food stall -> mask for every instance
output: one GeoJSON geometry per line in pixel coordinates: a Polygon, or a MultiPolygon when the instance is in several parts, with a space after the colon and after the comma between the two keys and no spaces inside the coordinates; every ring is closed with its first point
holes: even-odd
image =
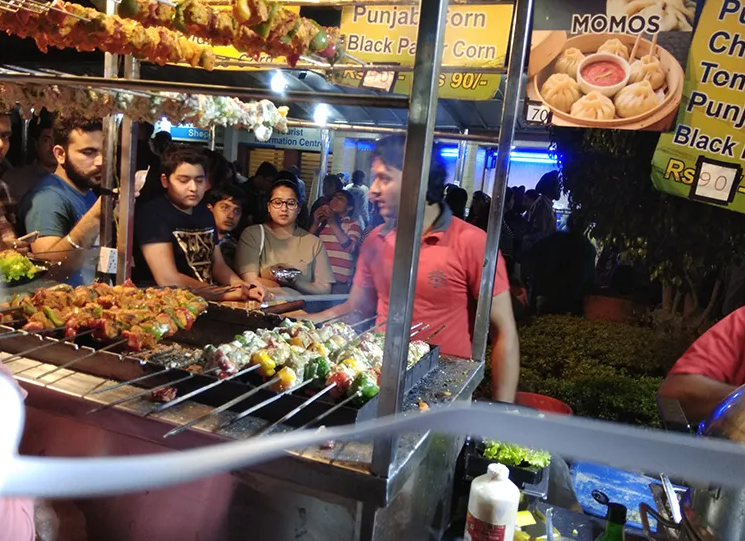
{"type": "MultiPolygon", "coordinates": [[[[39,326],[18,332],[17,315],[4,316],[9,325],[1,345],[5,363],[29,393],[25,453],[64,456],[100,456],[159,453],[311,426],[341,424],[468,400],[483,374],[483,362],[439,357],[437,349],[413,339],[419,330],[411,318],[413,291],[410,268],[416,270],[429,148],[432,142],[447,1],[428,2],[420,16],[411,98],[287,91],[282,101],[409,109],[404,175],[421,181],[404,186],[398,236],[390,312],[385,335],[376,335],[379,377],[379,394],[360,401],[366,386],[334,396],[330,383],[351,388],[358,381],[328,382],[310,397],[254,358],[240,368],[223,359],[189,372],[191,360],[228,348],[236,335],[294,325],[273,315],[211,304],[196,318],[197,308],[180,304],[175,309],[190,321],[166,332],[168,344],[161,349],[151,332],[160,313],[151,313],[143,329],[122,333],[93,330],[88,319],[78,327],[58,318],[76,292],[52,290],[25,299],[20,295],[4,308],[12,314],[23,304],[29,321],[36,313],[39,326]],[[176,399],[157,406],[152,399],[172,399],[176,399]]],[[[249,529],[263,539],[421,539],[430,531],[443,532],[449,522],[453,468],[464,440],[425,431],[396,438],[308,447],[258,467],[226,474],[182,489],[80,502],[91,531],[106,539],[143,539],[169,532],[172,538],[229,539],[249,529]]],[[[206,113],[229,103],[229,125],[251,128],[259,139],[286,128],[285,110],[266,100],[269,90],[200,84],[140,80],[136,54],[155,63],[184,62],[209,70],[219,60],[208,47],[179,37],[170,3],[131,1],[118,4],[119,19],[73,4],[40,5],[30,0],[2,3],[2,29],[17,35],[34,37],[41,46],[76,47],[80,50],[103,49],[108,55],[124,54],[124,77],[114,79],[115,63],[106,68],[108,77],[84,77],[5,66],[0,73],[0,82],[17,92],[2,98],[27,108],[63,103],[85,109],[96,95],[100,116],[122,114],[120,179],[132,179],[136,146],[134,123],[170,115],[174,124],[184,119],[206,129],[220,121],[206,113]],[[70,32],[33,31],[37,19],[74,29],[70,32]],[[85,28],[109,35],[109,40],[98,43],[75,30],[85,28]],[[142,31],[140,24],[148,28],[142,41],[127,42],[121,38],[142,31]]],[[[305,62],[299,55],[315,53],[315,66],[337,56],[335,31],[321,32],[316,24],[275,6],[258,21],[265,39],[246,43],[248,54],[264,53],[285,56],[290,64],[305,62]],[[290,29],[289,40],[276,39],[274,21],[279,16],[290,29]]],[[[102,247],[116,242],[116,289],[98,291],[92,297],[160,295],[127,289],[131,265],[134,191],[130,182],[118,184],[109,159],[105,187],[121,189],[115,218],[113,204],[104,213],[102,247]]],[[[220,18],[226,13],[195,1],[177,29],[220,45],[235,43],[234,24],[208,34],[197,21],[201,8],[220,18]]],[[[528,0],[517,5],[508,78],[519,82],[526,52],[528,18],[532,3],[528,0]]],[[[516,120],[519,86],[508,86],[499,148],[509,149],[516,120]]],[[[490,301],[482,299],[474,359],[484,358],[490,301]]],[[[502,154],[495,200],[501,202],[505,186],[508,151],[502,154]]],[[[116,124],[110,121],[107,137],[108,158],[116,155],[116,124]]],[[[487,259],[482,290],[491,291],[495,261],[487,259]]],[[[363,342],[364,334],[342,337],[342,344],[363,342]]],[[[492,222],[500,222],[501,204],[495,204],[492,222]]],[[[496,245],[499,229],[491,227],[489,241],[496,245]]],[[[108,308],[101,305],[94,314],[99,320],[108,308]]]]}

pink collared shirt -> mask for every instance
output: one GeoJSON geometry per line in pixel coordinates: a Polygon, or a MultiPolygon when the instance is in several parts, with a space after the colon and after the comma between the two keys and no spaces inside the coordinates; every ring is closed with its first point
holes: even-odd
{"type": "MultiPolygon", "coordinates": [[[[4,498],[0,497],[0,541],[35,541],[34,513],[34,504],[33,500],[24,498],[4,498]]],[[[12,375],[4,365],[0,362],[0,377],[6,377],[12,379],[12,375]]],[[[25,397],[25,392],[21,389],[21,391],[25,397]]]]}

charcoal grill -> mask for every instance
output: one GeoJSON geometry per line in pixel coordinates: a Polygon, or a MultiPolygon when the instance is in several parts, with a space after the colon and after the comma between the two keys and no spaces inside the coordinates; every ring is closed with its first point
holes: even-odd
{"type": "MultiPolygon", "coordinates": [[[[245,331],[273,328],[280,324],[284,318],[276,315],[230,308],[211,303],[207,312],[198,318],[191,330],[181,331],[159,347],[166,349],[166,353],[148,352],[135,353],[110,351],[107,344],[93,341],[89,336],[82,337],[74,343],[49,336],[21,336],[0,341],[0,349],[12,354],[60,367],[68,365],[70,369],[117,382],[129,382],[135,379],[138,386],[149,389],[173,382],[179,396],[198,390],[216,382],[216,375],[193,374],[182,367],[188,364],[207,344],[218,344],[232,341],[235,335],[245,331]]],[[[313,426],[316,420],[326,425],[350,424],[375,418],[378,406],[378,396],[357,407],[350,401],[340,404],[327,395],[311,401],[313,394],[301,389],[270,402],[278,393],[266,387],[230,407],[230,411],[243,411],[265,404],[252,411],[252,415],[273,423],[284,418],[284,424],[294,427],[313,426]]],[[[210,389],[195,395],[192,400],[216,409],[268,381],[257,374],[253,373],[228,381],[224,381],[210,389]]],[[[404,382],[404,392],[408,392],[439,364],[439,347],[435,347],[407,372],[404,382]]],[[[71,371],[47,371],[52,381],[69,376],[71,371]]],[[[12,327],[0,325],[0,332],[14,332],[12,327]]]]}

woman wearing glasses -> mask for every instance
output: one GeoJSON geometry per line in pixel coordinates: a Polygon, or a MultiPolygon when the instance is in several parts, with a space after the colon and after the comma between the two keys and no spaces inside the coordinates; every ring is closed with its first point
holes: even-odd
{"type": "Polygon", "coordinates": [[[241,236],[235,259],[236,270],[243,279],[258,282],[268,287],[286,286],[308,295],[329,294],[335,281],[327,253],[320,239],[307,231],[297,226],[296,221],[301,208],[297,182],[286,178],[274,182],[268,204],[269,219],[265,224],[252,226],[244,230],[241,236]],[[300,270],[300,274],[290,282],[277,283],[271,268],[279,265],[300,270]]]}

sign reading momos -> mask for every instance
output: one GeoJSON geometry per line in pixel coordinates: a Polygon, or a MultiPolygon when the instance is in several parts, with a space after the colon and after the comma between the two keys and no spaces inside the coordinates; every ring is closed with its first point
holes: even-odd
{"type": "MultiPolygon", "coordinates": [[[[348,85],[388,90],[397,93],[409,93],[411,86],[411,72],[395,73],[395,80],[378,81],[378,77],[391,77],[391,71],[385,72],[384,65],[413,66],[417,43],[417,32],[420,12],[418,6],[383,5],[344,7],[342,14],[341,31],[346,37],[345,47],[348,53],[366,62],[381,65],[381,71],[371,74],[355,70],[344,71],[338,82],[348,85]]],[[[442,64],[452,66],[497,68],[504,66],[511,26],[513,5],[450,6],[448,10],[442,64]]],[[[502,76],[474,71],[442,74],[439,79],[440,97],[473,100],[492,99],[497,89],[502,76]]]]}
{"type": "Polygon", "coordinates": [[[608,0],[604,2],[587,2],[587,11],[575,13],[576,1],[563,7],[560,0],[543,0],[537,5],[534,17],[528,75],[527,98],[545,104],[552,112],[552,124],[562,126],[665,131],[672,126],[683,92],[684,66],[690,43],[690,34],[695,14],[695,4],[687,0],[608,0]]]}

